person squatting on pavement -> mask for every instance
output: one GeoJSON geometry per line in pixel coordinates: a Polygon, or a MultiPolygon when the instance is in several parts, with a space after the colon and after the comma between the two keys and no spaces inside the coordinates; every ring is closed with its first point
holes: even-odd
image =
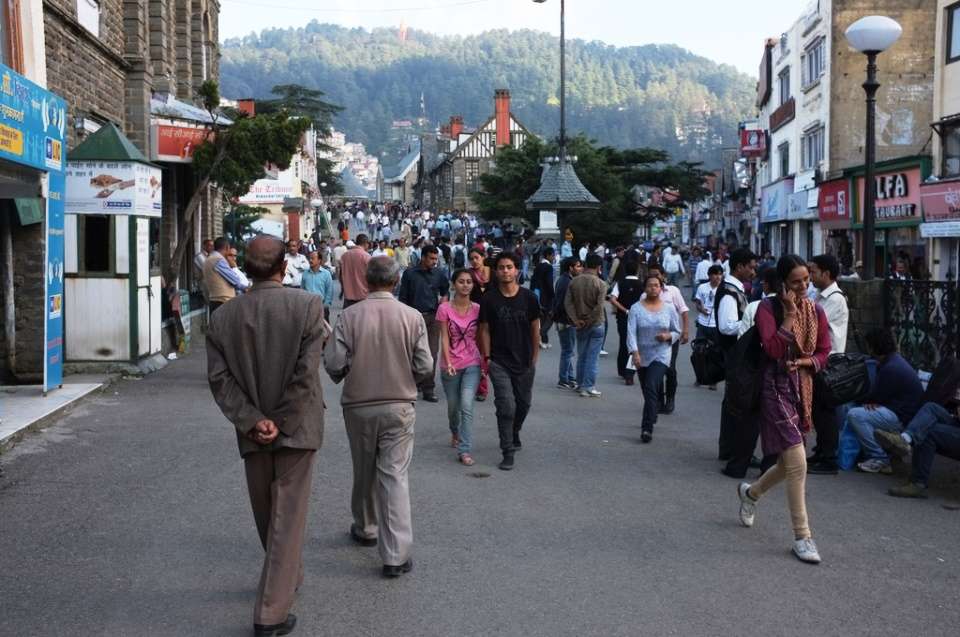
{"type": "Polygon", "coordinates": [[[323,317],[323,302],[319,296],[281,286],[285,270],[284,243],[275,237],[261,236],[252,240],[246,250],[246,270],[254,281],[252,289],[213,314],[206,338],[209,384],[214,398],[226,418],[235,425],[255,522],[265,554],[254,612],[255,635],[287,634],[292,630],[297,618],[289,612],[303,578],[302,555],[314,454],[321,447],[324,422],[324,405],[319,372],[323,345],[331,330],[323,317]]]}
{"type": "Polygon", "coordinates": [[[531,406],[535,370],[539,354],[540,320],[540,307],[536,296],[517,282],[520,260],[514,253],[502,252],[495,259],[496,284],[486,292],[480,302],[479,331],[480,350],[484,360],[488,361],[489,377],[495,393],[495,409],[503,458],[498,467],[504,471],[513,469],[515,452],[522,446],[519,434],[531,406]]]}
{"type": "Polygon", "coordinates": [[[813,394],[813,376],[826,365],[830,350],[829,324],[823,309],[805,296],[809,280],[806,262],[796,255],[787,255],[778,260],[777,271],[782,284],[779,296],[763,300],[757,310],[755,321],[765,358],[761,382],[759,427],[764,455],[777,456],[776,464],[763,473],[753,485],[743,481],[738,487],[741,523],[748,528],[754,525],[757,501],[776,484],[786,480],[787,499],[794,533],[793,554],[803,562],[819,563],[821,559],[810,531],[805,502],[806,459],[804,436],[812,428],[813,394]]]}
{"type": "Polygon", "coordinates": [[[391,257],[375,257],[367,263],[366,282],[369,291],[366,300],[351,306],[341,313],[323,354],[325,369],[335,382],[344,382],[341,401],[353,464],[353,484],[351,507],[354,521],[350,529],[350,537],[361,546],[379,545],[384,577],[397,577],[412,570],[412,535],[408,474],[413,451],[417,384],[433,371],[434,363],[429,349],[426,326],[421,313],[397,301],[392,294],[399,280],[399,266],[391,257]]]}

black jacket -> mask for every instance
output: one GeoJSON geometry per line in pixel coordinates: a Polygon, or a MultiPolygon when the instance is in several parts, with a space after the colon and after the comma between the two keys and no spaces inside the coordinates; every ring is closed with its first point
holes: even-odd
{"type": "Polygon", "coordinates": [[[539,290],[539,302],[541,307],[549,311],[553,309],[555,295],[554,290],[554,272],[553,265],[542,260],[536,267],[532,275],[530,288],[533,291],[539,290]]]}

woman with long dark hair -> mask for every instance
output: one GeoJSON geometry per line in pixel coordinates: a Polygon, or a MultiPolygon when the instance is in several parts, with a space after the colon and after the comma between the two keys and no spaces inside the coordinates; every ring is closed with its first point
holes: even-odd
{"type": "MultiPolygon", "coordinates": [[[[479,247],[474,247],[468,252],[469,272],[473,281],[473,287],[470,293],[470,300],[474,303],[479,303],[480,299],[488,288],[491,282],[491,269],[486,262],[486,257],[483,249],[479,247]]],[[[489,391],[488,381],[485,375],[481,378],[477,389],[476,400],[481,401],[485,401],[489,391]]]]}
{"type": "Polygon", "coordinates": [[[760,417],[760,429],[764,456],[776,456],[777,462],[754,483],[741,483],[738,487],[741,523],[749,528],[754,524],[757,500],[779,482],[786,482],[787,497],[794,534],[793,554],[803,562],[819,563],[821,559],[809,527],[805,498],[806,458],[804,438],[812,426],[813,376],[826,365],[831,347],[828,322],[824,311],[806,296],[809,274],[805,260],[795,255],[786,255],[776,263],[780,286],[778,296],[765,299],[758,306],[755,322],[766,359],[762,374],[760,417]]]}
{"type": "Polygon", "coordinates": [[[633,385],[637,371],[633,369],[628,369],[627,365],[630,353],[627,347],[627,324],[628,314],[632,305],[638,301],[644,292],[644,285],[638,276],[640,264],[632,252],[618,265],[618,277],[611,290],[609,300],[615,311],[615,317],[619,335],[619,349],[617,359],[617,366],[618,374],[623,378],[626,385],[633,385]]]}

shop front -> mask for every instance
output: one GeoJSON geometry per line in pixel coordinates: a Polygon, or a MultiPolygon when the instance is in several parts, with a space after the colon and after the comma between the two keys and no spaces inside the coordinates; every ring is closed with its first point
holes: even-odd
{"type": "Polygon", "coordinates": [[[793,194],[793,179],[789,178],[778,181],[763,188],[761,192],[761,204],[760,221],[762,225],[762,240],[761,253],[768,251],[778,258],[792,251],[792,241],[788,217],[789,201],[793,194]]]}
{"type": "Polygon", "coordinates": [[[915,157],[889,161],[878,164],[872,186],[875,190],[875,245],[865,253],[862,244],[864,186],[865,182],[862,169],[855,169],[848,174],[853,177],[856,213],[853,225],[857,260],[874,259],[876,276],[888,276],[896,267],[898,262],[903,262],[905,268],[913,278],[928,278],[926,241],[921,235],[922,212],[920,185],[930,172],[930,159],[926,157],[915,157]]]}
{"type": "Polygon", "coordinates": [[[851,229],[852,219],[852,212],[849,179],[843,178],[820,184],[818,196],[818,215],[822,232],[824,236],[824,252],[836,257],[845,271],[852,271],[855,265],[854,256],[854,247],[851,229]]]}
{"type": "Polygon", "coordinates": [[[923,211],[924,222],[920,227],[921,236],[929,242],[928,259],[929,268],[932,276],[935,280],[957,279],[960,269],[960,179],[921,184],[920,193],[923,211]]]}
{"type": "Polygon", "coordinates": [[[0,321],[0,382],[41,384],[44,393],[62,386],[63,332],[64,219],[66,103],[62,98],[25,78],[8,67],[0,64],[0,256],[0,297],[3,306],[0,321]]]}
{"type": "Polygon", "coordinates": [[[790,232],[792,239],[791,252],[808,259],[822,251],[822,234],[817,209],[819,192],[817,188],[795,192],[789,196],[788,201],[787,219],[790,225],[790,232]]]}

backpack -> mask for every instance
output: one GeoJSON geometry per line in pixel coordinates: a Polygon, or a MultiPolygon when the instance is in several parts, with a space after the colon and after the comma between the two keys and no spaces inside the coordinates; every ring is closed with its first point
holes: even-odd
{"type": "Polygon", "coordinates": [[[461,247],[454,247],[453,266],[455,269],[459,269],[464,268],[466,263],[465,254],[465,250],[461,247]]]}
{"type": "Polygon", "coordinates": [[[714,385],[725,379],[724,355],[719,345],[715,340],[707,338],[699,338],[693,340],[691,344],[691,364],[694,370],[697,383],[701,385],[714,385]]]}
{"type": "Polygon", "coordinates": [[[727,354],[725,361],[725,375],[726,383],[724,396],[729,412],[736,417],[741,418],[749,417],[759,407],[764,361],[764,354],[758,330],[755,324],[746,331],[727,354]]]}

